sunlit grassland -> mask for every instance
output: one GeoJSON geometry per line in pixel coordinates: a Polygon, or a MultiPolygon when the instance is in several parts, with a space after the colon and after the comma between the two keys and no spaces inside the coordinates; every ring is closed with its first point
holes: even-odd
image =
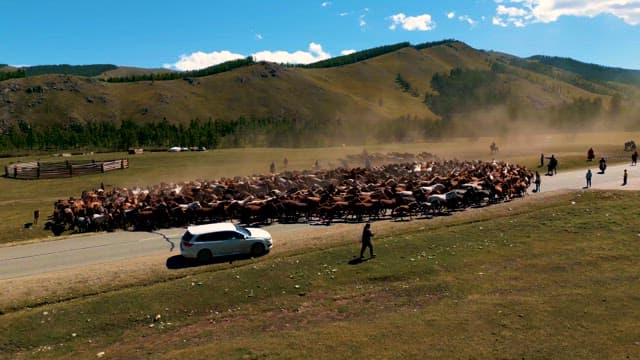
{"type": "MultiPolygon", "coordinates": [[[[73,159],[102,159],[129,158],[131,168],[121,171],[115,171],[103,174],[60,179],[25,181],[0,177],[0,216],[3,220],[0,224],[0,244],[50,236],[51,232],[43,230],[43,223],[52,212],[54,200],[79,197],[83,190],[97,189],[102,182],[107,187],[146,187],[166,182],[187,181],[201,179],[208,180],[268,173],[270,163],[274,161],[278,172],[282,171],[284,157],[289,161],[288,170],[311,169],[316,160],[325,168],[341,166],[340,160],[348,155],[360,154],[365,150],[370,153],[404,152],[413,153],[428,152],[445,159],[476,160],[503,160],[533,168],[538,167],[540,152],[548,156],[553,153],[559,160],[559,171],[586,166],[586,151],[591,145],[595,148],[597,156],[605,155],[613,161],[628,161],[629,154],[623,151],[623,142],[635,137],[632,133],[611,133],[556,134],[546,135],[513,135],[507,138],[456,138],[447,141],[380,145],[375,144],[354,146],[348,145],[330,148],[255,148],[212,150],[205,152],[187,152],[183,153],[149,152],[139,155],[117,153],[74,156],[73,159]],[[41,216],[40,223],[30,229],[24,229],[23,225],[32,221],[33,209],[40,209],[41,216]],[[492,156],[489,151],[490,142],[495,140],[501,151],[492,156]]],[[[2,165],[20,160],[62,161],[67,158],[33,157],[3,159],[2,165]]],[[[352,162],[348,165],[355,167],[365,165],[352,162]]]]}
{"type": "Polygon", "coordinates": [[[635,311],[640,305],[640,274],[638,238],[639,219],[631,215],[640,199],[638,192],[572,192],[542,201],[532,197],[527,204],[515,202],[492,208],[490,217],[483,211],[445,221],[411,222],[403,232],[379,230],[375,235],[377,258],[354,266],[348,263],[358,251],[356,239],[344,239],[337,246],[268,256],[258,259],[193,268],[193,274],[176,279],[5,313],[0,324],[0,357],[60,357],[64,358],[93,357],[103,350],[109,357],[206,358],[354,358],[619,358],[640,356],[639,312],[635,311]]]}

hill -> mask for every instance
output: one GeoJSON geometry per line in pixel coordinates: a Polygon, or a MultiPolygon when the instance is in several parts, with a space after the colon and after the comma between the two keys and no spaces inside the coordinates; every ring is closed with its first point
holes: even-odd
{"type": "Polygon", "coordinates": [[[565,70],[569,72],[577,74],[584,78],[598,81],[611,82],[615,82],[632,85],[640,86],[640,70],[633,70],[610,67],[594,64],[583,63],[570,58],[566,58],[549,56],[533,56],[528,59],[553,67],[565,70]]]}
{"type": "Polygon", "coordinates": [[[52,141],[44,147],[91,147],[92,143],[84,143],[88,124],[108,123],[98,126],[105,131],[99,135],[121,138],[126,130],[130,139],[123,143],[102,144],[108,147],[129,145],[160,146],[170,143],[209,146],[291,146],[413,140],[425,137],[441,136],[457,129],[471,135],[500,131],[505,132],[517,122],[543,118],[536,126],[583,126],[598,115],[636,111],[636,100],[640,87],[592,72],[576,71],[538,58],[524,59],[506,54],[479,50],[453,39],[412,46],[404,43],[369,50],[308,66],[287,66],[270,63],[248,61],[229,66],[225,64],[189,74],[136,69],[111,69],[93,77],[50,74],[0,81],[0,117],[6,138],[0,144],[0,148],[21,147],[29,147],[28,138],[68,139],[63,142],[52,141]],[[120,77],[122,81],[102,81],[120,77]],[[130,128],[122,130],[123,120],[130,128]]]}

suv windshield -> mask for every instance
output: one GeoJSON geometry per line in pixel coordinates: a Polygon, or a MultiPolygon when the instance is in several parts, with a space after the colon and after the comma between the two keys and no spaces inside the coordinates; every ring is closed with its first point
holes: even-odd
{"type": "Polygon", "coordinates": [[[251,233],[245,228],[241,226],[235,225],[237,231],[243,234],[248,237],[251,236],[251,233]]]}

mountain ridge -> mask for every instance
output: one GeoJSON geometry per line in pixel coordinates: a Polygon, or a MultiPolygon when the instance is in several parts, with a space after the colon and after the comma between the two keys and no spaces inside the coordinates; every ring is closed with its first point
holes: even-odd
{"type": "Polygon", "coordinates": [[[103,74],[96,77],[65,75],[41,75],[0,81],[0,129],[6,134],[11,125],[21,123],[42,128],[57,126],[65,129],[92,122],[111,122],[117,125],[130,120],[142,125],[167,121],[172,124],[186,126],[195,119],[232,121],[244,119],[252,123],[249,127],[272,126],[280,119],[295,128],[296,134],[310,136],[322,133],[322,142],[347,140],[370,141],[401,140],[441,131],[443,121],[459,121],[459,127],[468,130],[467,122],[493,118],[497,119],[473,131],[489,131],[491,127],[513,126],[513,121],[544,117],[552,124],[560,114],[593,114],[623,109],[637,111],[636,100],[640,87],[632,84],[585,78],[566,69],[543,63],[538,59],[525,59],[503,53],[475,49],[465,43],[453,40],[406,46],[401,43],[389,46],[390,51],[368,51],[372,56],[350,62],[343,56],[337,66],[290,66],[264,62],[247,61],[239,66],[205,76],[190,76],[167,80],[152,78],[143,81],[107,82],[103,74]],[[458,86],[457,90],[441,94],[433,84],[437,76],[440,86],[458,86]],[[480,93],[494,94],[491,101],[480,93]],[[473,103],[457,101],[465,98],[472,99],[473,103]]]}

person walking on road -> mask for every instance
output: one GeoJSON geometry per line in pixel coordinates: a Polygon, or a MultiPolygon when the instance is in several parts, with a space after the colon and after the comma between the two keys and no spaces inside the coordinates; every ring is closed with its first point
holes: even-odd
{"type": "Polygon", "coordinates": [[[367,222],[364,227],[362,234],[362,244],[360,254],[360,259],[363,259],[364,253],[367,248],[369,248],[370,256],[371,258],[375,257],[375,255],[373,251],[373,246],[371,240],[374,234],[371,232],[370,228],[371,224],[367,222]]]}
{"type": "Polygon", "coordinates": [[[592,179],[592,173],[590,169],[588,169],[586,175],[585,174],[586,182],[586,188],[590,188],[591,187],[592,179]]]}
{"type": "Polygon", "coordinates": [[[623,177],[623,181],[622,186],[626,186],[627,185],[628,175],[627,169],[624,169],[623,177]]]}
{"type": "Polygon", "coordinates": [[[636,166],[637,164],[638,154],[637,149],[631,156],[631,161],[632,159],[631,166],[636,166]]]}
{"type": "Polygon", "coordinates": [[[543,153],[541,153],[540,156],[540,165],[537,167],[541,167],[540,168],[544,166],[544,158],[545,158],[543,153]]]}
{"type": "Polygon", "coordinates": [[[552,153],[551,157],[547,158],[549,159],[548,165],[547,166],[548,170],[546,175],[551,176],[557,174],[557,168],[558,162],[554,155],[552,153]]]}
{"type": "Polygon", "coordinates": [[[534,181],[535,187],[534,192],[536,193],[540,192],[540,190],[541,180],[540,175],[538,171],[536,171],[535,174],[534,181]]]}

